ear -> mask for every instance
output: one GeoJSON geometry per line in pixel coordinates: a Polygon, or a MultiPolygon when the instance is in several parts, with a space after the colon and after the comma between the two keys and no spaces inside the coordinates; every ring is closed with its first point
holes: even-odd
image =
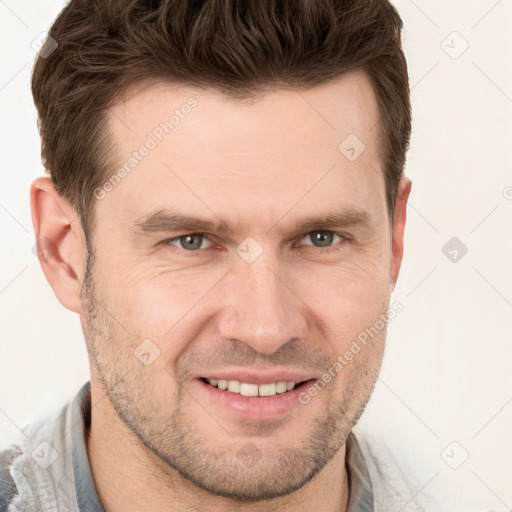
{"type": "Polygon", "coordinates": [[[42,269],[58,300],[68,309],[74,312],[79,312],[81,303],[80,293],[87,253],[84,234],[75,210],[68,201],[57,192],[50,178],[46,177],[39,177],[32,183],[30,191],[30,199],[32,219],[37,245],[39,259],[42,269]]]}
{"type": "Polygon", "coordinates": [[[411,191],[412,183],[410,179],[403,177],[400,182],[396,203],[393,224],[392,256],[390,268],[390,280],[393,290],[396,284],[401,266],[404,248],[404,233],[406,221],[406,216],[407,202],[411,191]]]}

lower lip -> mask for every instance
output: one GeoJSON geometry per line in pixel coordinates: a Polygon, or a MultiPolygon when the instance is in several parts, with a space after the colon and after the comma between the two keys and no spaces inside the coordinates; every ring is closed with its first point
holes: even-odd
{"type": "Polygon", "coordinates": [[[263,397],[249,397],[236,393],[220,389],[209,384],[200,379],[196,379],[200,387],[204,392],[208,393],[210,398],[223,407],[243,418],[248,419],[259,419],[270,418],[286,414],[299,405],[303,405],[299,400],[299,395],[302,393],[313,383],[314,378],[304,382],[292,390],[271,396],[263,397]]]}

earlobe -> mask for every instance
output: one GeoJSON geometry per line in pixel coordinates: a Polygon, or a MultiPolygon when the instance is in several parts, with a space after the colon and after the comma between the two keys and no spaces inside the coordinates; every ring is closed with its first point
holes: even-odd
{"type": "Polygon", "coordinates": [[[50,178],[46,177],[39,177],[32,183],[30,191],[30,199],[32,219],[37,244],[39,260],[43,271],[57,298],[67,309],[79,313],[81,304],[80,293],[86,254],[83,231],[75,211],[69,202],[57,192],[50,178]]]}
{"type": "Polygon", "coordinates": [[[402,261],[404,249],[404,233],[406,221],[406,213],[408,200],[413,182],[408,178],[405,177],[401,179],[397,196],[393,225],[392,256],[390,268],[390,280],[393,290],[397,281],[402,261]]]}

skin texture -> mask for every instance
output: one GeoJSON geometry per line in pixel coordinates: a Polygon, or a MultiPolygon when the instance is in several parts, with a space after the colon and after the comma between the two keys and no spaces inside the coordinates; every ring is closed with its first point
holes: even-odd
{"type": "Polygon", "coordinates": [[[198,102],[137,166],[95,204],[96,226],[90,238],[92,253],[87,264],[86,239],[71,205],[56,193],[48,177],[35,179],[30,193],[36,238],[52,242],[52,257],[41,261],[44,272],[61,303],[80,316],[90,358],[93,424],[87,446],[96,487],[107,512],[141,510],[196,511],[293,511],[300,505],[306,510],[346,511],[348,499],[344,441],[366,406],[377,379],[385,344],[385,327],[305,405],[297,403],[289,412],[269,418],[247,419],[215,402],[197,377],[228,369],[297,370],[317,379],[349,349],[354,338],[386,313],[402,260],[406,206],[412,182],[404,177],[401,182],[394,220],[388,216],[378,138],[378,110],[371,84],[362,72],[357,72],[306,91],[275,91],[251,101],[230,99],[215,91],[162,83],[138,84],[113,106],[108,117],[117,152],[116,166],[121,167],[161,122],[192,97],[198,102]],[[202,232],[191,230],[163,231],[138,228],[152,213],[169,210],[231,225],[233,233],[206,233],[187,240],[183,235],[202,232]],[[296,232],[297,221],[340,210],[363,213],[366,221],[296,232]],[[350,134],[356,134],[367,149],[354,161],[349,160],[337,147],[350,134]],[[249,264],[237,251],[250,236],[263,252],[249,264]],[[145,365],[135,356],[144,339],[150,354],[151,364],[145,365]],[[249,467],[239,456],[246,450],[258,460],[249,467]],[[324,242],[318,241],[317,232],[325,233],[324,242]]]}

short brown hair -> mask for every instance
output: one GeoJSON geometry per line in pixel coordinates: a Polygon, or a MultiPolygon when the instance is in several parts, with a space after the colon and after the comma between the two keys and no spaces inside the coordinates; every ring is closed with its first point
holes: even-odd
{"type": "Polygon", "coordinates": [[[155,78],[194,86],[215,88],[234,98],[243,98],[272,89],[308,88],[341,76],[349,71],[363,69],[369,77],[377,97],[380,114],[379,130],[385,174],[387,207],[391,218],[394,213],[399,182],[402,177],[411,130],[410,92],[406,61],[401,46],[402,19],[389,0],[71,0],[52,24],[49,35],[59,44],[52,54],[36,58],[32,78],[32,92],[39,116],[43,163],[58,192],[69,200],[76,210],[86,234],[94,224],[94,190],[102,185],[115,171],[109,164],[114,157],[107,127],[107,110],[128,87],[142,80],[155,78]]]}

